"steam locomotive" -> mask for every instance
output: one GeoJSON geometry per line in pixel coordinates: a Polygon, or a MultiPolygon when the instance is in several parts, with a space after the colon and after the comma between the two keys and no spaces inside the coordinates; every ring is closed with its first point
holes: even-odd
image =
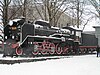
{"type": "Polygon", "coordinates": [[[63,28],[51,27],[49,23],[44,21],[38,20],[40,21],[35,21],[35,23],[26,23],[24,19],[24,18],[22,19],[18,19],[12,20],[9,24],[4,27],[4,55],[3,55],[4,57],[9,56],[13,57],[14,56],[30,56],[47,55],[61,55],[76,54],[80,53],[82,49],[87,49],[86,47],[84,48],[83,46],[79,46],[81,42],[79,37],[76,37],[75,33],[74,35],[72,31],[72,30],[67,27],[63,28]]]}

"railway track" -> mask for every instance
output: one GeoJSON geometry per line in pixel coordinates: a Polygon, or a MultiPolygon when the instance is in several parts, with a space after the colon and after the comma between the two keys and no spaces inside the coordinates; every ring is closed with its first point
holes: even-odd
{"type": "MultiPolygon", "coordinates": [[[[51,60],[60,59],[73,57],[71,56],[51,56],[47,57],[43,56],[45,57],[41,57],[27,58],[20,57],[14,58],[8,57],[4,58],[0,57],[0,64],[6,64],[11,65],[9,64],[13,65],[11,64],[21,63],[34,62],[42,61],[51,60]]],[[[1,54],[0,56],[2,56],[1,54]]]]}

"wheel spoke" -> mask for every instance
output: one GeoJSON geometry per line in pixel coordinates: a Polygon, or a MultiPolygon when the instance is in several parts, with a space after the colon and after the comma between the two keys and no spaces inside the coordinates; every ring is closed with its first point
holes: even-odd
{"type": "Polygon", "coordinates": [[[50,54],[54,54],[55,52],[55,46],[52,42],[50,45],[50,49],[49,52],[50,54]]]}

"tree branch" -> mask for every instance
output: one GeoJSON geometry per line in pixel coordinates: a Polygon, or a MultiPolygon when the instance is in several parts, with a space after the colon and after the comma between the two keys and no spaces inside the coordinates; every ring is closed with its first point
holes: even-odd
{"type": "Polygon", "coordinates": [[[12,0],[6,0],[8,1],[7,4],[8,6],[10,4],[12,0]]]}
{"type": "Polygon", "coordinates": [[[82,32],[85,28],[85,27],[88,23],[93,17],[93,16],[89,18],[83,26],[82,32]]]}
{"type": "Polygon", "coordinates": [[[10,19],[21,9],[21,5],[15,12],[16,13],[14,13],[8,18],[10,19]]]}
{"type": "Polygon", "coordinates": [[[43,19],[43,18],[35,2],[34,3],[35,7],[38,13],[42,19],[43,19]]]}
{"type": "Polygon", "coordinates": [[[4,5],[2,1],[0,1],[1,5],[4,5]]]}

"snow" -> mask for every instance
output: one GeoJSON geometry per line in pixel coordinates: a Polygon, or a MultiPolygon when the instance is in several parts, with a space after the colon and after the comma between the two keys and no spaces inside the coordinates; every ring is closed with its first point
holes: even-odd
{"type": "Polygon", "coordinates": [[[43,26],[36,24],[34,24],[34,27],[38,29],[39,28],[43,29],[43,26]]]}
{"type": "Polygon", "coordinates": [[[28,63],[24,63],[11,65],[4,65],[0,64],[0,74],[3,75],[100,75],[100,58],[97,58],[96,55],[84,55],[82,56],[71,56],[70,58],[66,58],[53,60],[41,61],[28,63]]]}
{"type": "Polygon", "coordinates": [[[21,60],[34,59],[43,59],[52,58],[50,59],[57,58],[69,58],[73,56],[56,56],[44,57],[33,57],[35,58],[31,57],[18,57],[16,58],[12,57],[14,58],[9,57],[3,58],[3,56],[2,58],[3,54],[0,54],[0,60],[21,60]]]}
{"type": "Polygon", "coordinates": [[[82,31],[82,28],[77,28],[77,26],[72,27],[74,26],[69,26],[72,28],[76,30],[82,31]]]}
{"type": "Polygon", "coordinates": [[[11,26],[13,25],[13,22],[17,22],[21,20],[22,19],[12,19],[14,20],[10,20],[8,24],[11,26]]]}
{"type": "Polygon", "coordinates": [[[49,23],[49,21],[41,20],[43,19],[39,19],[35,21],[37,21],[46,22],[44,23],[49,23]]]}
{"type": "Polygon", "coordinates": [[[59,30],[61,28],[57,27],[51,26],[52,29],[56,29],[59,30]]]}
{"type": "Polygon", "coordinates": [[[13,19],[12,21],[16,22],[22,20],[20,19],[13,19]]]}

